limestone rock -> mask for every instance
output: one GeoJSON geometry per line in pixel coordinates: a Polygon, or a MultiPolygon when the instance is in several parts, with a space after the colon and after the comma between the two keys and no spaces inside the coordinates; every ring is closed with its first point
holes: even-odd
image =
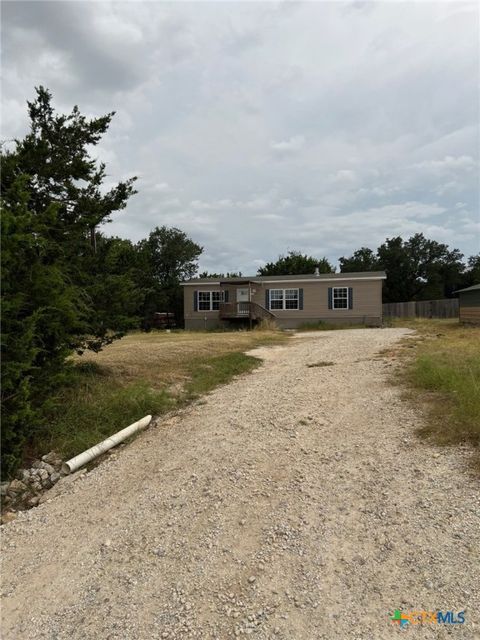
{"type": "Polygon", "coordinates": [[[7,491],[10,495],[14,495],[20,494],[27,490],[27,487],[25,483],[17,479],[14,479],[9,483],[7,491]]]}

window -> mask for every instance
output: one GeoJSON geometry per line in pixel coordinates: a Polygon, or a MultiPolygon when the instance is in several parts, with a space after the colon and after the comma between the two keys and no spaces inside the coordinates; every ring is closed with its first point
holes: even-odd
{"type": "Polygon", "coordinates": [[[333,309],[348,309],[349,305],[348,287],[333,287],[333,309]]]}
{"type": "Polygon", "coordinates": [[[283,290],[279,289],[274,289],[270,290],[270,309],[283,309],[283,290]]]}
{"type": "Polygon", "coordinates": [[[198,291],[198,311],[210,311],[219,310],[220,303],[223,302],[224,296],[224,292],[218,291],[198,291]]]}
{"type": "Polygon", "coordinates": [[[285,309],[299,309],[299,289],[285,289],[285,309]]]}
{"type": "Polygon", "coordinates": [[[211,294],[211,309],[214,310],[219,310],[220,303],[223,301],[223,292],[217,291],[212,291],[211,294]]]}
{"type": "Polygon", "coordinates": [[[299,289],[272,289],[270,292],[270,310],[299,310],[299,289]]]}

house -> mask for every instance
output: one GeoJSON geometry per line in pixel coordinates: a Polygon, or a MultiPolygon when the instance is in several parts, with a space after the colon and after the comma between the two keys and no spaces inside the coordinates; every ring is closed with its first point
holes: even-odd
{"type": "Polygon", "coordinates": [[[369,272],[320,274],[317,269],[316,274],[276,276],[257,276],[221,279],[215,278],[197,278],[184,282],[184,316],[186,329],[207,329],[243,323],[253,324],[265,318],[272,318],[281,328],[296,328],[302,324],[323,321],[331,323],[363,324],[377,326],[382,324],[382,284],[386,276],[384,272],[369,272]]]}
{"type": "Polygon", "coordinates": [[[459,295],[459,316],[460,322],[475,324],[480,324],[480,284],[478,284],[456,291],[459,295]]]}

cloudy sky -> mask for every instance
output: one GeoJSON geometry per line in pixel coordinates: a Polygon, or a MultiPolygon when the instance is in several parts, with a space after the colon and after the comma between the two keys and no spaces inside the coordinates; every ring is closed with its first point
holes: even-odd
{"type": "Polygon", "coordinates": [[[471,254],[479,251],[479,9],[477,3],[457,2],[222,2],[15,2],[2,2],[3,139],[23,135],[27,125],[25,101],[33,97],[33,87],[42,83],[53,92],[57,108],[66,111],[77,103],[83,113],[93,116],[116,110],[116,118],[96,154],[106,162],[111,182],[137,174],[139,192],[106,231],[137,241],[157,225],[178,226],[205,248],[200,267],[211,270],[255,272],[258,266],[293,248],[335,261],[363,245],[375,247],[387,237],[420,232],[471,254]]]}

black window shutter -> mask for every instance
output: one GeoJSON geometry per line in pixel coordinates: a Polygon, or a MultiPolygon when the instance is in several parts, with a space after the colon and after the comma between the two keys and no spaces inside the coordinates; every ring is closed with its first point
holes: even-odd
{"type": "Polygon", "coordinates": [[[328,307],[329,309],[333,309],[333,291],[332,287],[329,287],[328,290],[328,307]]]}
{"type": "Polygon", "coordinates": [[[303,288],[300,288],[299,291],[299,310],[303,310],[304,292],[303,288]]]}
{"type": "Polygon", "coordinates": [[[265,292],[265,308],[268,310],[270,310],[269,290],[270,289],[266,289],[265,292]]]}
{"type": "Polygon", "coordinates": [[[224,302],[227,303],[228,303],[229,299],[229,291],[228,289],[224,291],[224,302]]]}
{"type": "Polygon", "coordinates": [[[195,312],[198,311],[198,291],[194,291],[193,295],[194,297],[194,310],[195,312]]]}
{"type": "Polygon", "coordinates": [[[349,309],[353,309],[353,289],[354,288],[350,287],[348,289],[348,307],[349,309]]]}

